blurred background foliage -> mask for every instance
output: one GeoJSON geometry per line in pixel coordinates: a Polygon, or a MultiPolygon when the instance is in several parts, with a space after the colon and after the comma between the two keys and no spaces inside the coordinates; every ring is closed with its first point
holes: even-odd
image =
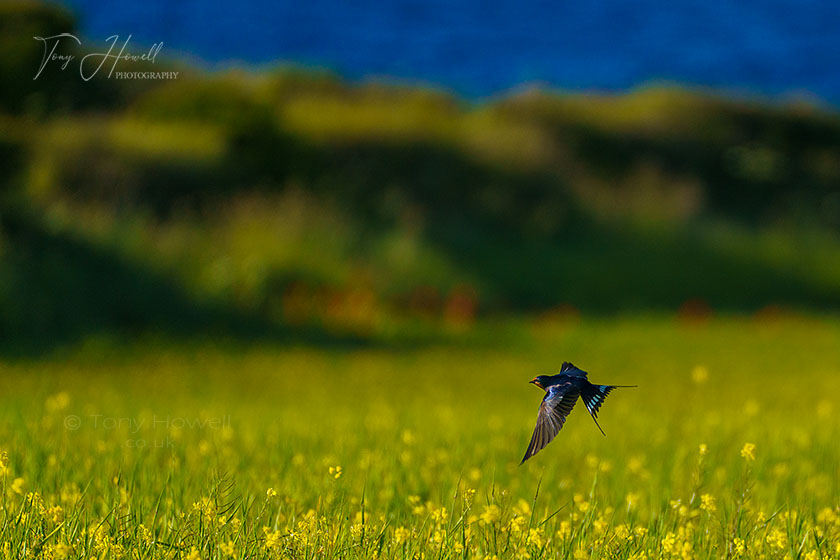
{"type": "MultiPolygon", "coordinates": [[[[100,332],[122,337],[153,332],[303,339],[326,343],[388,342],[472,327],[476,318],[525,313],[545,319],[638,312],[674,313],[693,322],[718,312],[773,315],[801,310],[836,311],[840,301],[840,114],[812,104],[724,98],[712,92],[650,86],[622,95],[590,95],[528,90],[476,104],[439,91],[373,83],[347,83],[328,73],[288,68],[260,71],[205,72],[174,61],[155,61],[154,70],[178,69],[177,81],[115,80],[99,75],[88,83],[54,65],[33,81],[44,47],[32,37],[74,30],[73,17],[62,8],[34,2],[0,3],[0,210],[0,345],[4,352],[41,351],[100,332]]],[[[120,71],[151,67],[125,62],[120,71]]]]}

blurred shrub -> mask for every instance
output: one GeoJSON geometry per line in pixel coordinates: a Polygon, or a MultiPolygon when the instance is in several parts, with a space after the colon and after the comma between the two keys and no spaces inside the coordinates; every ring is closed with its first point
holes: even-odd
{"type": "Polygon", "coordinates": [[[231,177],[219,163],[225,148],[225,139],[220,131],[210,125],[192,126],[144,122],[133,120],[74,119],[64,118],[42,129],[39,140],[33,150],[31,178],[28,188],[32,195],[43,200],[62,198],[108,205],[115,211],[126,212],[147,209],[165,216],[176,207],[187,203],[197,192],[203,197],[215,196],[232,187],[231,177]]]}
{"type": "Polygon", "coordinates": [[[242,73],[232,73],[224,75],[194,80],[177,80],[166,83],[136,100],[131,109],[132,114],[142,118],[165,121],[191,121],[210,122],[224,126],[230,126],[241,120],[252,119],[254,114],[264,111],[265,101],[258,98],[255,91],[254,78],[242,73]]]}
{"type": "MultiPolygon", "coordinates": [[[[837,114],[801,106],[776,106],[754,102],[735,101],[685,91],[649,89],[622,96],[555,96],[535,93],[502,101],[497,108],[502,114],[542,126],[571,151],[578,192],[588,199],[593,192],[621,200],[623,190],[634,189],[633,175],[642,167],[657,169],[662,186],[669,191],[689,184],[695,201],[692,215],[703,213],[753,224],[813,225],[815,217],[823,227],[837,227],[839,217],[825,211],[840,194],[840,168],[824,162],[840,159],[840,118],[837,114]]],[[[678,203],[674,208],[677,218],[686,218],[678,203]]]]}

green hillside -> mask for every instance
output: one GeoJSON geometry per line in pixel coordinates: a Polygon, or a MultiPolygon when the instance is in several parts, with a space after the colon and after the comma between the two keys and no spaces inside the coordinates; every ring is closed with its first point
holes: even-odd
{"type": "Polygon", "coordinates": [[[96,79],[84,83],[50,66],[40,82],[26,78],[41,58],[31,30],[67,26],[71,15],[39,4],[3,4],[3,51],[19,53],[4,60],[0,114],[0,260],[0,332],[5,340],[71,341],[90,333],[139,331],[257,333],[311,332],[313,336],[374,338],[403,328],[471,325],[476,317],[512,313],[608,314],[644,310],[693,315],[778,309],[836,310],[840,301],[840,121],[835,112],[810,105],[727,99],[713,93],[652,87],[616,97],[528,91],[477,105],[441,92],[371,83],[350,84],[328,74],[289,69],[209,73],[172,61],[158,61],[156,68],[180,68],[180,78],[170,82],[96,79]]]}

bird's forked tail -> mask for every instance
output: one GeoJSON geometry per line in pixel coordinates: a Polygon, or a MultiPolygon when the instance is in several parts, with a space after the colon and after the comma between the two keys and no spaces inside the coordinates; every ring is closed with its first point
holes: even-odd
{"type": "Polygon", "coordinates": [[[597,418],[598,411],[601,405],[609,393],[615,388],[636,387],[634,386],[597,385],[591,383],[581,391],[581,397],[587,409],[596,425],[603,435],[606,435],[598,423],[597,418]]]}

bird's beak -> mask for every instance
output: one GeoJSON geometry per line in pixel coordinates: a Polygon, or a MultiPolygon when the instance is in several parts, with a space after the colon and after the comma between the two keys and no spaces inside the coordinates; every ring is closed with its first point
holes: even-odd
{"type": "Polygon", "coordinates": [[[539,387],[542,388],[544,388],[543,387],[539,381],[536,378],[532,380],[528,383],[534,384],[539,387]]]}

